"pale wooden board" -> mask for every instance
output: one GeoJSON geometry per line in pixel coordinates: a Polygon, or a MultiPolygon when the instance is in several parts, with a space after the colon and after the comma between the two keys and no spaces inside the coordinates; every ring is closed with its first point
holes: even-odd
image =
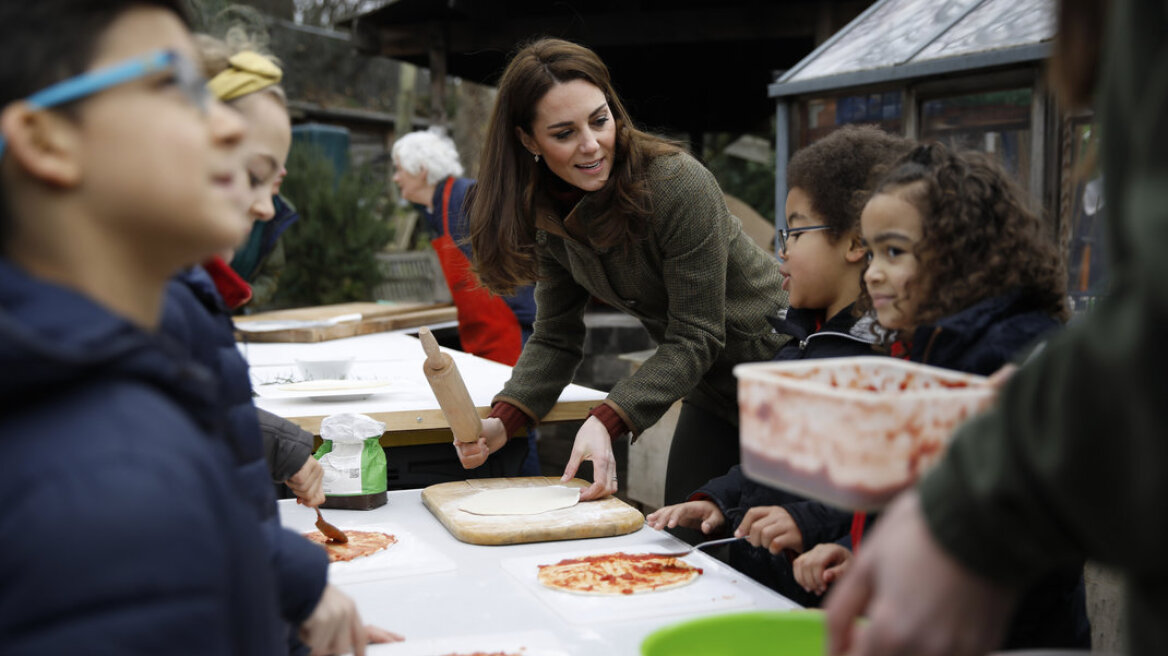
{"type": "Polygon", "coordinates": [[[428,303],[400,303],[392,305],[357,302],[259,313],[235,318],[237,325],[253,321],[274,321],[295,320],[318,321],[348,314],[361,313],[362,320],[342,322],[334,325],[259,332],[236,331],[236,340],[257,343],[285,342],[306,343],[326,341],[457,320],[457,310],[453,305],[428,303]]]}
{"type": "MultiPolygon", "coordinates": [[[[644,515],[616,497],[579,503],[572,507],[533,515],[495,516],[474,515],[458,509],[462,500],[480,490],[516,487],[540,487],[560,484],[559,480],[542,477],[519,477],[469,480],[438,484],[424,489],[421,496],[424,504],[455,538],[467,543],[485,545],[502,545],[624,535],[637,530],[644,524],[644,515]]],[[[591,484],[581,479],[574,479],[565,485],[581,489],[591,484]]]]}
{"type": "Polygon", "coordinates": [[[308,321],[325,320],[348,314],[359,313],[366,318],[370,318],[413,311],[433,306],[433,303],[409,302],[386,304],[367,302],[351,302],[336,304],[296,308],[257,313],[235,318],[237,323],[244,323],[250,321],[269,321],[302,320],[308,321]]]}

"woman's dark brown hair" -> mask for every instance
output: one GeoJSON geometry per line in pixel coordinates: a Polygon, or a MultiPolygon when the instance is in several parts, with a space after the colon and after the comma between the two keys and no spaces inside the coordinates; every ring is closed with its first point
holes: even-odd
{"type": "Polygon", "coordinates": [[[788,189],[799,188],[809,197],[812,207],[824,224],[832,227],[829,231],[834,242],[858,227],[860,212],[876,180],[898,159],[910,150],[914,142],[902,136],[890,134],[872,126],[846,125],[795,153],[788,164],[786,180],[788,189]]]}
{"type": "MultiPolygon", "coordinates": [[[[991,157],[975,152],[954,153],[939,143],[916,147],[879,181],[875,194],[893,194],[912,204],[922,216],[922,238],[913,248],[920,265],[912,293],[919,295],[915,325],[927,325],[965,309],[982,300],[1018,291],[1035,307],[1063,320],[1069,316],[1066,300],[1066,272],[1063,254],[1040,217],[1028,209],[1023,192],[991,157]]],[[[865,310],[871,309],[871,299],[864,284],[858,304],[865,310]]]]}
{"type": "Polygon", "coordinates": [[[589,236],[594,247],[611,247],[645,237],[652,208],[649,188],[643,174],[648,163],[657,155],[681,151],[677,145],[636,129],[612,86],[608,69],[593,51],[566,40],[544,38],[522,47],[508,64],[499,83],[497,99],[488,125],[486,139],[480,159],[478,180],[467,201],[475,271],[483,285],[495,293],[508,294],[538,278],[538,266],[535,250],[535,205],[537,196],[555,182],[555,176],[542,161],[538,163],[521,144],[515,129],[531,134],[537,104],[554,85],[580,79],[594,85],[604,93],[614,122],[615,138],[612,172],[605,186],[594,193],[602,196],[600,205],[609,209],[589,225],[589,236]]]}

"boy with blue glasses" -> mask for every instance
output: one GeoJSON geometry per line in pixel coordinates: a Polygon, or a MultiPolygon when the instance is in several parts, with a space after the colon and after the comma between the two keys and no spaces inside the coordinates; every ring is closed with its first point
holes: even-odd
{"type": "Polygon", "coordinates": [[[207,97],[192,65],[194,48],[177,0],[42,0],[0,4],[0,313],[0,429],[7,461],[0,487],[0,629],[5,651],[24,653],[120,653],[275,654],[286,649],[276,603],[276,585],[253,511],[240,504],[225,446],[211,438],[215,380],[155,333],[167,280],[175,270],[239,243],[249,226],[242,213],[242,168],[237,147],[244,133],[241,119],[207,97]]]}

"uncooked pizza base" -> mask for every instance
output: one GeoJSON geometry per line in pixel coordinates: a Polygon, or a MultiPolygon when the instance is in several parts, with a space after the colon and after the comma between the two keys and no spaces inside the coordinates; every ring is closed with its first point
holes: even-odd
{"type": "Polygon", "coordinates": [[[575,506],[579,500],[579,488],[560,486],[541,486],[482,490],[460,501],[459,509],[472,514],[481,515],[532,515],[575,506]]]}
{"type": "Polygon", "coordinates": [[[658,556],[653,554],[631,554],[620,552],[564,560],[555,564],[539,566],[537,578],[542,585],[555,590],[575,594],[593,596],[621,596],[669,590],[693,583],[702,573],[702,569],[693,566],[679,558],[658,556]]]}
{"type": "Polygon", "coordinates": [[[381,532],[344,530],[349,542],[343,543],[332,542],[319,531],[313,531],[303,534],[306,538],[321,545],[326,551],[330,562],[344,562],[367,556],[382,550],[397,542],[395,536],[381,532]]]}

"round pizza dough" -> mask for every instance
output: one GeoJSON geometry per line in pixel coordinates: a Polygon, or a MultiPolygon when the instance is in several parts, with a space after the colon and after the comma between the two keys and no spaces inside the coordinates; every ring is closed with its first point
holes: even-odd
{"type": "Polygon", "coordinates": [[[462,511],[477,515],[531,515],[574,506],[579,502],[580,488],[560,486],[509,488],[483,490],[464,499],[459,506],[462,511]]]}

